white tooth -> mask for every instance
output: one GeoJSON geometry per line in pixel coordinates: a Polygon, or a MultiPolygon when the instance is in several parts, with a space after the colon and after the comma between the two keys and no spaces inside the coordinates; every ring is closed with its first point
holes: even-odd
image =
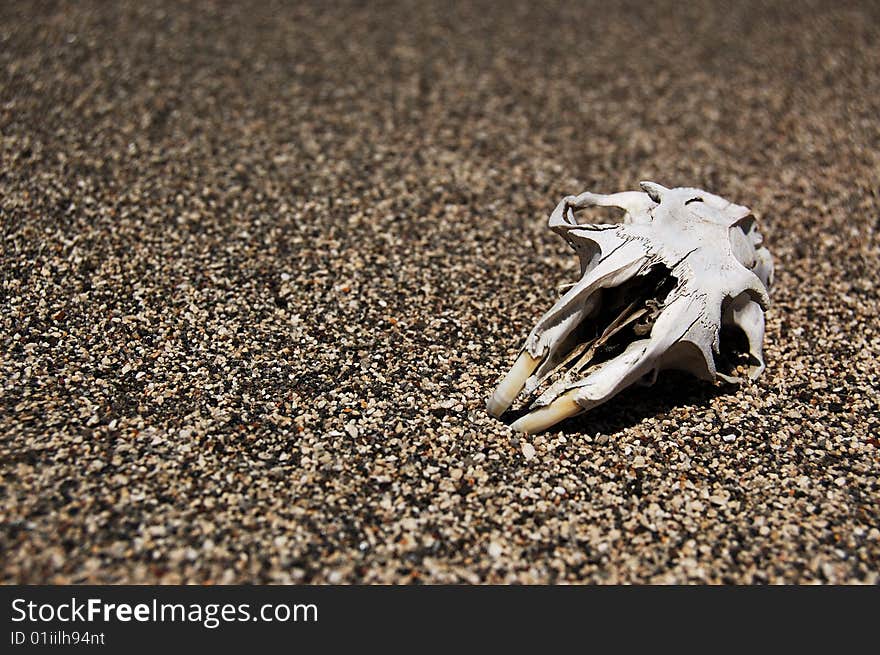
{"type": "Polygon", "coordinates": [[[536,434],[544,431],[559,422],[585,411],[573,398],[577,390],[561,395],[548,405],[535,410],[515,421],[510,427],[515,431],[528,434],[536,434]]]}
{"type": "Polygon", "coordinates": [[[525,385],[526,381],[540,364],[541,359],[533,357],[524,349],[487,403],[487,409],[490,415],[497,418],[510,407],[525,385]]]}

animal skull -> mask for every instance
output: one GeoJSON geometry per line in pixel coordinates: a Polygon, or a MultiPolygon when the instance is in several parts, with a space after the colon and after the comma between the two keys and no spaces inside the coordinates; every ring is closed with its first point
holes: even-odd
{"type": "Polygon", "coordinates": [[[768,289],[772,281],[773,264],[749,209],[696,188],[667,188],[651,182],[642,182],[640,191],[601,195],[588,192],[564,198],[552,213],[548,224],[578,252],[582,276],[541,318],[528,337],[522,351],[487,403],[488,413],[499,418],[523,391],[531,398],[530,412],[513,422],[512,429],[530,434],[543,431],[564,419],[596,407],[635,382],[652,384],[661,369],[685,370],[702,379],[738,382],[729,358],[744,350],[750,359],[749,378],[756,379],[764,369],[763,355],[764,311],[769,306],[768,289]],[[624,210],[623,224],[579,224],[575,217],[577,211],[591,206],[616,207],[624,210]]]}

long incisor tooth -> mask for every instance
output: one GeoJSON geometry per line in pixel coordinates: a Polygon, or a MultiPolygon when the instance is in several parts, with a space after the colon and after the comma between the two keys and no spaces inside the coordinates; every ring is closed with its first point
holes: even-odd
{"type": "Polygon", "coordinates": [[[536,434],[544,431],[561,421],[580,413],[585,410],[573,398],[577,390],[572,390],[560,396],[548,405],[535,410],[515,421],[510,427],[515,431],[528,434],[536,434]]]}
{"type": "Polygon", "coordinates": [[[525,385],[526,381],[540,364],[541,359],[530,356],[527,350],[523,350],[505,377],[487,402],[487,409],[489,414],[497,418],[510,407],[525,385]]]}

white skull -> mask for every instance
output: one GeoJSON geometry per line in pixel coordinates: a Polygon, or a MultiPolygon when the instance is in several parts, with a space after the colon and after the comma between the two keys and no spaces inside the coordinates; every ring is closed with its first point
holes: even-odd
{"type": "Polygon", "coordinates": [[[652,182],[640,183],[644,192],[623,192],[610,195],[584,193],[561,200],[548,222],[580,255],[581,277],[538,322],[509,373],[499,385],[487,403],[489,414],[500,417],[523,392],[532,398],[530,410],[510,426],[519,432],[539,433],[560,421],[592,408],[636,382],[653,383],[659,371],[666,369],[684,370],[706,380],[721,379],[736,383],[731,362],[724,362],[722,354],[734,356],[737,350],[735,332],[726,328],[738,328],[745,337],[745,349],[750,358],[749,377],[755,380],[765,368],[762,354],[764,311],[770,303],[767,290],[772,281],[773,265],[749,209],[693,187],[668,189],[652,182]],[[578,224],[575,211],[591,206],[617,207],[625,211],[622,225],[578,224]],[[731,371],[718,371],[716,358],[731,366],[731,371]]]}

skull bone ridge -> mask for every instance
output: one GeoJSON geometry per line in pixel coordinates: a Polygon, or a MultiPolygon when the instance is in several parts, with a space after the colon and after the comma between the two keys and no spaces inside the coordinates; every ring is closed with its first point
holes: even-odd
{"type": "Polygon", "coordinates": [[[521,394],[529,398],[531,411],[512,423],[513,430],[532,434],[546,430],[562,420],[598,406],[634,383],[652,384],[662,369],[684,370],[704,380],[741,381],[732,373],[738,349],[749,358],[748,377],[755,380],[763,370],[764,312],[769,305],[768,290],[773,278],[773,264],[749,209],[702,190],[691,188],[666,188],[653,182],[642,182],[642,190],[604,195],[587,192],[564,198],[550,215],[549,226],[572,246],[580,258],[581,278],[543,315],[529,335],[515,363],[487,402],[487,410],[499,418],[521,394]],[[575,216],[578,211],[593,206],[614,207],[624,210],[622,224],[580,224],[575,216]]]}

